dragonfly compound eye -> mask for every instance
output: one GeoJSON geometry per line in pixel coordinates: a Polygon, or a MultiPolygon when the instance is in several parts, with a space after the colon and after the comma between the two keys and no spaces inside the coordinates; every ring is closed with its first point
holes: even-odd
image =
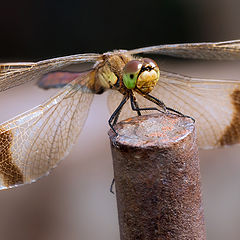
{"type": "Polygon", "coordinates": [[[123,69],[123,82],[125,86],[129,89],[133,89],[135,88],[138,76],[139,73],[142,67],[142,63],[140,61],[136,60],[132,60],[127,63],[123,69]]]}
{"type": "Polygon", "coordinates": [[[143,58],[142,61],[143,61],[143,65],[140,73],[137,80],[136,87],[142,91],[140,92],[146,93],[150,93],[153,89],[157,83],[160,75],[160,71],[156,62],[151,59],[147,58],[143,58]]]}
{"type": "Polygon", "coordinates": [[[144,58],[142,59],[144,63],[150,66],[152,67],[150,68],[154,68],[157,67],[157,63],[153,60],[149,58],[144,58]]]}

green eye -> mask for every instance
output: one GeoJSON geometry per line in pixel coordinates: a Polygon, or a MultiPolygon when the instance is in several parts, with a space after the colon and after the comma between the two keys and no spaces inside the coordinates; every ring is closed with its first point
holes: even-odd
{"type": "Polygon", "coordinates": [[[125,66],[123,70],[123,82],[125,86],[129,89],[134,89],[136,85],[138,75],[141,69],[142,65],[141,61],[133,60],[129,62],[125,65],[125,66]]]}
{"type": "Polygon", "coordinates": [[[129,73],[125,73],[124,75],[123,73],[123,81],[125,86],[129,89],[133,89],[135,88],[138,74],[129,73]]]}

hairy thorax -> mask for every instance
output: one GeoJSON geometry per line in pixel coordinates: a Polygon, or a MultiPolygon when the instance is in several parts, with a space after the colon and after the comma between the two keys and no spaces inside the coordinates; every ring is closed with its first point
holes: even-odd
{"type": "Polygon", "coordinates": [[[126,89],[125,88],[123,84],[122,77],[122,72],[124,67],[129,61],[134,60],[132,56],[128,54],[119,52],[119,54],[115,54],[117,53],[113,51],[114,55],[110,53],[105,55],[105,57],[104,61],[98,64],[96,73],[95,78],[95,89],[97,93],[100,89],[104,90],[109,89],[113,89],[117,90],[121,92],[122,88],[126,89]]]}

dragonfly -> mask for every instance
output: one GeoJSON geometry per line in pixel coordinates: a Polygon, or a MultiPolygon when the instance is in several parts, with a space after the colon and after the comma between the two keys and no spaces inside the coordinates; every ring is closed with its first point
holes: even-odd
{"type": "Polygon", "coordinates": [[[38,86],[44,89],[55,88],[61,88],[56,94],[42,104],[1,124],[0,125],[0,189],[6,189],[33,182],[46,175],[67,155],[79,135],[87,117],[94,94],[101,94],[109,89],[108,104],[112,114],[109,121],[110,126],[114,129],[114,125],[122,119],[136,115],[141,115],[143,110],[159,110],[165,112],[172,111],[178,114],[185,114],[195,119],[198,139],[199,148],[211,148],[240,143],[240,80],[200,79],[166,71],[160,68],[155,61],[145,56],[152,55],[158,57],[162,55],[183,58],[209,60],[240,60],[240,40],[233,41],[202,43],[192,43],[161,45],[130,50],[117,50],[103,54],[89,53],[61,57],[35,62],[5,63],[0,64],[0,92],[33,80],[38,80],[38,86]],[[71,64],[92,63],[91,67],[84,72],[70,72],[61,70],[71,64]]]}

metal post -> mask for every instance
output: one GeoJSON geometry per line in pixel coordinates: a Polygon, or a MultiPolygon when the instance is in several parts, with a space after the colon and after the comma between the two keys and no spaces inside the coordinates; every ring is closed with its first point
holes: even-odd
{"type": "Polygon", "coordinates": [[[117,137],[111,129],[109,133],[112,151],[118,210],[121,240],[198,240],[206,240],[201,193],[200,170],[198,152],[196,141],[194,124],[192,120],[188,118],[169,114],[151,114],[137,117],[122,121],[116,125],[116,130],[119,134],[117,137]]]}

